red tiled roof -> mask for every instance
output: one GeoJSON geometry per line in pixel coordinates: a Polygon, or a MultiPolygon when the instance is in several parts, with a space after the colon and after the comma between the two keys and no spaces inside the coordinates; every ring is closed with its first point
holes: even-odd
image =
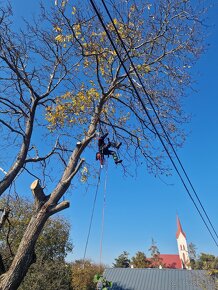
{"type": "Polygon", "coordinates": [[[182,267],[182,263],[178,254],[160,254],[155,262],[154,260],[153,262],[152,258],[147,258],[151,263],[150,267],[152,268],[155,267],[155,268],[160,266],[160,265],[164,268],[180,269],[184,268],[182,267]]]}
{"type": "Polygon", "coordinates": [[[162,263],[163,267],[169,268],[180,269],[182,268],[182,265],[179,255],[175,254],[160,254],[159,256],[161,260],[161,265],[162,263]]]}
{"type": "Polygon", "coordinates": [[[180,221],[177,215],[177,229],[176,238],[178,239],[180,233],[182,233],[186,239],[186,236],[182,229],[180,221]]]}

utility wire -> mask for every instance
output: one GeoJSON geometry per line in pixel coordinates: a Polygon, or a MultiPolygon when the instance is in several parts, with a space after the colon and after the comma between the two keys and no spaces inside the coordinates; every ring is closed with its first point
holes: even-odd
{"type": "MultiPolygon", "coordinates": [[[[114,43],[112,38],[109,33],[105,24],[93,0],[90,0],[90,2],[106,33],[123,67],[132,86],[142,106],[158,137],[168,156],[171,161],[171,162],[179,177],[188,194],[199,214],[207,229],[215,243],[218,247],[218,244],[213,235],[204,218],[196,203],[191,194],[184,180],[170,154],[165,144],[156,127],[144,103],[140,96],[130,75],[114,43]]],[[[120,39],[127,53],[127,55],[131,63],[136,74],[137,74],[137,72],[133,63],[125,47],[125,45],[117,30],[112,18],[105,4],[102,0],[102,2],[111,20],[118,36],[120,39]]],[[[148,95],[145,89],[144,88],[146,95],[148,95]]],[[[139,80],[141,80],[140,78],[139,76],[139,80]]],[[[142,87],[144,87],[143,85],[142,83],[142,87]]],[[[154,112],[156,112],[155,110],[154,108],[154,112]]]]}
{"type": "Polygon", "coordinates": [[[119,32],[105,3],[104,0],[101,0],[102,3],[112,23],[118,37],[125,51],[128,58],[137,77],[144,92],[148,99],[149,103],[150,104],[165,135],[169,144],[173,151],[179,164],[181,167],[184,174],[187,179],[189,184],[193,190],[194,194],[198,201],[207,219],[217,238],[218,238],[218,234],[213,226],[211,221],[199,197],[187,173],[175,149],[171,141],[169,136],[164,127],[162,122],[159,117],[154,106],[153,101],[150,96],[146,89],[138,72],[134,64],[123,40],[119,32]]]}

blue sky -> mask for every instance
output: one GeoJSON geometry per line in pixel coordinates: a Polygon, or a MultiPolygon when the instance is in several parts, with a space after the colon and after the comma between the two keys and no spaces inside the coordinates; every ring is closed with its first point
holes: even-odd
{"type": "MultiPolygon", "coordinates": [[[[171,178],[158,179],[148,174],[144,168],[139,168],[136,177],[125,177],[119,166],[115,167],[112,160],[108,160],[107,184],[102,262],[110,265],[118,255],[125,250],[129,252],[131,257],[138,251],[143,251],[149,256],[148,248],[150,247],[152,238],[156,241],[161,253],[177,254],[176,233],[176,217],[177,213],[186,234],[188,243],[193,242],[197,247],[198,253],[207,252],[218,256],[218,249],[208,232],[175,172],[171,178]]],[[[218,1],[214,2],[214,7],[208,12],[208,24],[209,24],[207,41],[209,45],[206,52],[201,58],[193,70],[196,79],[195,92],[188,91],[184,106],[186,111],[194,116],[187,127],[189,134],[183,148],[177,151],[187,172],[216,230],[218,231],[218,137],[218,98],[217,87],[218,75],[217,71],[218,63],[217,53],[218,49],[218,25],[217,21],[218,9],[218,1]]],[[[73,193],[69,193],[66,198],[70,199],[71,207],[65,211],[64,215],[69,219],[72,225],[71,237],[74,245],[74,253],[69,256],[69,260],[83,258],[94,195],[96,190],[95,186],[90,186],[87,191],[84,187],[78,187],[73,193]]],[[[106,168],[102,172],[101,180],[86,257],[99,263],[100,249],[100,242],[103,199],[106,168]]],[[[19,22],[21,14],[30,17],[37,8],[37,1],[16,0],[12,1],[15,11],[15,16],[19,22]]]]}

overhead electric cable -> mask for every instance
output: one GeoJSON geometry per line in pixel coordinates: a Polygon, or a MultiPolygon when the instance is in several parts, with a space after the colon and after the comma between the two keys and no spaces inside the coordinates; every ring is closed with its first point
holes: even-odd
{"type": "Polygon", "coordinates": [[[194,193],[194,194],[198,201],[210,225],[218,239],[218,235],[206,211],[194,187],[182,163],[172,143],[168,134],[165,129],[161,120],[154,106],[153,101],[150,96],[146,89],[136,68],[134,64],[123,40],[115,24],[106,4],[105,4],[104,0],[101,0],[102,3],[110,19],[118,37],[124,49],[127,56],[136,75],[144,92],[148,99],[149,103],[150,104],[165,135],[169,144],[170,145],[183,172],[188,181],[188,182],[192,189],[194,193]]]}
{"type": "MultiPolygon", "coordinates": [[[[122,65],[133,88],[136,94],[138,99],[140,102],[142,106],[158,137],[168,156],[171,161],[171,162],[179,177],[188,194],[199,214],[207,229],[215,243],[218,247],[218,244],[213,235],[204,218],[196,203],[191,194],[184,180],[170,154],[165,144],[156,127],[144,103],[139,94],[131,77],[130,76],[128,71],[116,47],[108,31],[106,26],[103,21],[99,12],[93,0],[90,0],[90,2],[106,33],[122,65]]],[[[119,34],[113,22],[114,26],[119,37],[119,34]]],[[[131,58],[129,58],[131,62],[132,62],[131,58]]],[[[104,5],[105,6],[104,2],[102,1],[104,5]]],[[[110,19],[112,19],[110,15],[110,19]]]]}

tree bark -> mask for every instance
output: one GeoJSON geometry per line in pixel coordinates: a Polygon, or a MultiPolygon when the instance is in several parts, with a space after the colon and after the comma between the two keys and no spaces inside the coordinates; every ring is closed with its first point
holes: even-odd
{"type": "Polygon", "coordinates": [[[15,290],[18,288],[26,274],[31,264],[34,262],[35,258],[34,248],[37,240],[42,230],[45,223],[49,216],[48,207],[42,206],[39,212],[32,217],[23,237],[13,261],[11,265],[9,270],[0,277],[0,290],[15,290]]]}

